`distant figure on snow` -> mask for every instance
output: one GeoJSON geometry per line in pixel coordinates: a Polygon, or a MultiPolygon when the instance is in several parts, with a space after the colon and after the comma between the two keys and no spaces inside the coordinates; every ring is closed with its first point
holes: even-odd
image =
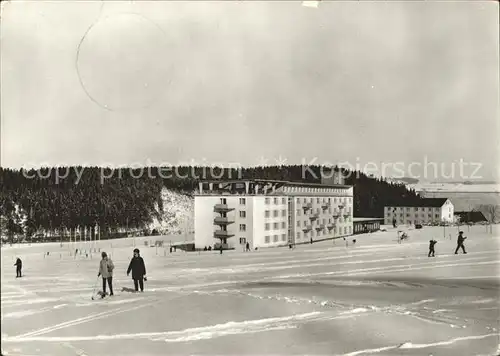
{"type": "Polygon", "coordinates": [[[250,245],[248,241],[246,244],[246,252],[252,251],[250,249],[250,245]]]}
{"type": "Polygon", "coordinates": [[[435,249],[434,247],[437,242],[436,240],[432,239],[431,239],[429,243],[429,248],[428,257],[435,257],[435,249]]]}
{"type": "Polygon", "coordinates": [[[463,236],[463,231],[460,231],[457,240],[457,246],[455,252],[455,254],[458,254],[458,250],[461,248],[464,254],[468,254],[467,253],[465,250],[464,244],[463,244],[465,239],[468,238],[463,236]]]}
{"type": "Polygon", "coordinates": [[[133,250],[134,254],[131,260],[127,270],[127,277],[132,271],[132,278],[134,282],[135,291],[138,292],[139,286],[142,293],[144,290],[144,280],[147,280],[145,276],[146,272],[145,264],[143,259],[140,255],[140,251],[137,248],[133,250]]]}
{"type": "Polygon", "coordinates": [[[108,257],[106,251],[101,253],[102,258],[99,264],[99,268],[98,277],[102,275],[102,284],[103,288],[101,296],[103,299],[106,295],[106,283],[108,284],[110,291],[110,296],[114,296],[113,291],[112,278],[114,267],[112,260],[108,257]]]}
{"type": "Polygon", "coordinates": [[[22,276],[22,262],[20,258],[17,258],[16,263],[13,265],[16,266],[16,278],[18,278],[22,276]]]}

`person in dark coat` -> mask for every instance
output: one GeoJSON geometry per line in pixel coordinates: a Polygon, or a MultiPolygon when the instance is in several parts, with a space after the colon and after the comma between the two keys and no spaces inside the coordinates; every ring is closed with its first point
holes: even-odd
{"type": "Polygon", "coordinates": [[[132,278],[134,282],[135,291],[138,292],[139,286],[142,293],[144,290],[144,280],[147,280],[145,276],[146,272],[145,264],[143,259],[140,255],[140,251],[136,248],[133,252],[134,252],[134,256],[131,260],[127,270],[127,277],[132,271],[132,278]]]}
{"type": "Polygon", "coordinates": [[[13,265],[16,266],[16,278],[21,277],[22,275],[22,262],[20,258],[17,258],[16,263],[13,265]]]}
{"type": "Polygon", "coordinates": [[[463,244],[466,237],[463,236],[463,231],[460,231],[457,240],[457,246],[455,252],[455,254],[458,254],[458,250],[461,248],[464,254],[468,254],[467,253],[465,250],[464,244],[463,244]]]}
{"type": "Polygon", "coordinates": [[[434,247],[437,242],[436,240],[432,239],[431,239],[429,243],[429,250],[428,257],[435,257],[435,249],[434,247]]]}

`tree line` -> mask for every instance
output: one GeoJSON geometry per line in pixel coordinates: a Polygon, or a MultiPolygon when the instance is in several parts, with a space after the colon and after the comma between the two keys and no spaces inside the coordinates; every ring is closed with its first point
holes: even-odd
{"type": "MultiPolygon", "coordinates": [[[[320,183],[321,166],[288,165],[245,168],[215,168],[183,166],[179,167],[149,167],[141,169],[124,168],[116,169],[96,167],[45,167],[38,170],[19,170],[0,168],[0,220],[2,236],[12,237],[17,234],[31,236],[40,231],[55,233],[87,229],[91,235],[95,226],[99,226],[102,236],[111,235],[124,228],[145,229],[155,218],[160,220],[164,209],[161,198],[161,189],[166,188],[189,195],[197,189],[199,181],[207,179],[262,179],[320,183]]],[[[384,206],[410,202],[421,199],[414,190],[408,190],[404,184],[389,183],[383,179],[370,177],[359,171],[350,171],[335,167],[345,178],[345,184],[354,185],[354,215],[366,217],[383,217],[384,206]]]]}

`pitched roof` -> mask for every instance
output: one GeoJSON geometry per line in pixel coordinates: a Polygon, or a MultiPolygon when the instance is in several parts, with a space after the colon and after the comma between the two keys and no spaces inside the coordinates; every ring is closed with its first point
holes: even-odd
{"type": "Polygon", "coordinates": [[[415,201],[400,203],[389,205],[386,207],[436,207],[434,208],[442,207],[448,199],[449,198],[425,198],[415,201]]]}
{"type": "Polygon", "coordinates": [[[467,222],[473,222],[471,223],[479,222],[488,221],[482,212],[478,211],[462,211],[458,212],[455,212],[454,215],[459,216],[461,221],[462,222],[466,223],[467,222]]]}

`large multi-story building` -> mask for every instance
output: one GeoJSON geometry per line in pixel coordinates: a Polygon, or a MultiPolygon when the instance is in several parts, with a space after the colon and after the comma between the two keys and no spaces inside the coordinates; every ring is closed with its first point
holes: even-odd
{"type": "Polygon", "coordinates": [[[305,243],[313,241],[346,236],[353,234],[353,187],[339,184],[314,184],[264,180],[236,180],[232,181],[209,181],[199,183],[199,190],[195,196],[195,248],[213,247],[221,243],[226,248],[235,248],[248,242],[251,248],[271,247],[283,245],[305,243]]]}
{"type": "Polygon", "coordinates": [[[417,224],[422,224],[451,223],[454,221],[454,207],[450,200],[446,198],[425,198],[414,204],[406,204],[387,206],[384,209],[384,214],[385,224],[391,225],[395,219],[396,224],[404,224],[408,225],[417,224]]]}

